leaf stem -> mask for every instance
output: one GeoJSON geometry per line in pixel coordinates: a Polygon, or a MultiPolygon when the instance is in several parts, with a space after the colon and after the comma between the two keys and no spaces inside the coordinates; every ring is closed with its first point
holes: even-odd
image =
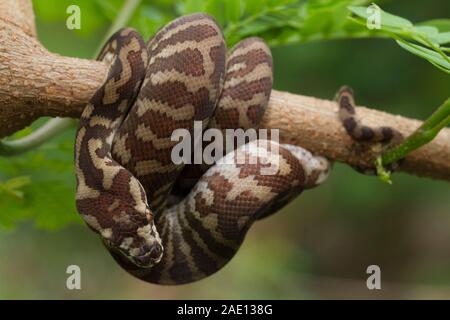
{"type": "Polygon", "coordinates": [[[436,52],[443,57],[443,59],[450,63],[450,57],[448,56],[442,51],[440,46],[431,41],[426,37],[422,35],[419,35],[419,37],[422,41],[436,52]]]}
{"type": "Polygon", "coordinates": [[[384,166],[403,158],[408,154],[426,144],[435,138],[442,128],[443,128],[450,124],[450,97],[413,133],[402,142],[402,143],[388,151],[382,155],[382,162],[384,166]]]}
{"type": "MultiPolygon", "coordinates": [[[[26,137],[12,141],[6,141],[4,140],[0,141],[0,156],[12,156],[21,154],[38,147],[61,133],[74,126],[78,122],[74,119],[62,118],[55,118],[50,120],[26,137]]],[[[119,11],[118,15],[109,28],[99,46],[94,53],[94,58],[98,55],[104,44],[111,35],[117,30],[126,25],[138,7],[142,0],[126,0],[125,2],[119,11]]]]}

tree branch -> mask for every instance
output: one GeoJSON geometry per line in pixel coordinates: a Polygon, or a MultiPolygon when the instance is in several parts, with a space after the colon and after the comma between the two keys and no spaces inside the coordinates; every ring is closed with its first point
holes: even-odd
{"type": "Polygon", "coordinates": [[[2,0],[0,3],[0,19],[7,24],[14,26],[31,37],[36,37],[36,32],[34,15],[33,13],[32,4],[30,0],[2,0]]]}
{"type": "MultiPolygon", "coordinates": [[[[355,152],[355,145],[353,141],[346,133],[337,116],[337,106],[335,102],[277,91],[273,90],[268,109],[265,114],[261,125],[266,128],[280,128],[280,140],[301,146],[315,153],[336,161],[343,162],[353,165],[364,164],[362,159],[355,152]]],[[[412,174],[450,181],[450,129],[446,128],[442,130],[434,140],[409,154],[402,165],[401,170],[412,174]]],[[[368,126],[391,126],[401,132],[404,136],[408,136],[421,125],[421,121],[411,119],[363,107],[358,107],[356,112],[368,126]]]]}
{"type": "MultiPolygon", "coordinates": [[[[30,1],[26,0],[4,0],[0,5],[0,137],[5,137],[28,125],[40,116],[79,117],[87,101],[101,84],[106,74],[106,65],[100,62],[66,57],[48,52],[34,37],[35,33],[30,1]]],[[[301,146],[330,159],[354,165],[360,164],[363,160],[355,154],[355,145],[346,133],[337,117],[337,105],[332,101],[324,100],[273,90],[268,108],[262,122],[262,128],[279,129],[281,142],[288,142],[301,146]]],[[[450,181],[450,129],[443,129],[433,141],[408,155],[402,167],[403,171],[413,174],[450,181]]],[[[411,134],[422,122],[359,106],[357,112],[366,124],[376,126],[384,125],[394,127],[406,136],[411,134]]]]}

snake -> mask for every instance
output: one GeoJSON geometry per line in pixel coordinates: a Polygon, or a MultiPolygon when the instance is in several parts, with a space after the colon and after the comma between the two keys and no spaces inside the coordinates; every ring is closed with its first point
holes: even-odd
{"type": "Polygon", "coordinates": [[[199,164],[175,163],[170,156],[177,142],[171,138],[174,130],[183,129],[192,133],[195,123],[200,123],[202,130],[213,129],[221,130],[257,128],[268,104],[273,81],[271,52],[264,40],[254,37],[244,39],[228,51],[221,28],[213,18],[202,12],[175,19],[163,27],[146,43],[134,29],[124,28],[113,34],[97,58],[108,66],[108,71],[102,84],[96,91],[82,112],[75,142],[76,207],[87,226],[99,235],[104,245],[118,264],[130,274],[149,283],[171,285],[190,283],[208,277],[224,267],[237,253],[248,231],[255,221],[270,216],[299,195],[303,190],[313,188],[325,181],[329,173],[330,164],[326,158],[315,155],[300,147],[261,137],[240,144],[233,143],[234,148],[212,164],[199,164]],[[265,169],[274,169],[269,175],[265,169]]]}
{"type": "MultiPolygon", "coordinates": [[[[386,126],[375,127],[367,126],[357,117],[354,94],[354,90],[348,86],[343,86],[336,92],[335,99],[338,105],[338,118],[346,132],[356,143],[356,154],[362,164],[351,166],[358,172],[368,175],[377,175],[377,171],[374,166],[375,158],[387,150],[401,143],[404,139],[403,134],[394,128],[386,126]]],[[[397,171],[405,159],[400,159],[385,166],[387,170],[392,172],[397,171]]]]}

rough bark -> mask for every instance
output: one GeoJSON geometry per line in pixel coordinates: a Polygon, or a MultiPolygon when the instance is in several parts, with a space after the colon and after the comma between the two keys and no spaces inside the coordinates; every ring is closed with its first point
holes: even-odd
{"type": "MultiPolygon", "coordinates": [[[[355,143],[346,133],[337,117],[337,105],[334,101],[330,101],[283,92],[273,91],[270,101],[269,107],[264,116],[262,126],[268,128],[280,128],[280,140],[298,145],[331,159],[353,165],[361,164],[361,159],[355,152],[355,143]]],[[[433,141],[409,154],[402,165],[401,170],[412,174],[450,181],[450,129],[445,128],[433,141]]],[[[397,129],[405,136],[409,135],[421,125],[421,121],[407,118],[364,107],[357,107],[357,113],[368,126],[390,126],[397,129]]]]}
{"type": "MultiPolygon", "coordinates": [[[[41,116],[78,117],[87,101],[104,79],[106,72],[106,66],[100,62],[60,56],[47,51],[35,37],[34,19],[30,0],[2,0],[0,4],[0,137],[4,137],[26,126],[41,116]]],[[[263,119],[262,127],[280,130],[281,141],[293,143],[334,160],[356,165],[361,161],[354,153],[354,143],[346,134],[336,115],[337,107],[334,102],[273,90],[266,114],[263,119]]],[[[450,180],[450,129],[445,129],[430,143],[407,156],[402,170],[412,174],[446,180],[450,180]]],[[[357,111],[367,124],[375,126],[386,125],[394,127],[405,135],[409,135],[420,125],[420,121],[398,116],[362,107],[358,107],[357,111]]]]}
{"type": "Polygon", "coordinates": [[[0,0],[0,137],[6,136],[28,125],[40,116],[58,116],[77,117],[96,86],[102,81],[106,69],[97,62],[61,56],[50,52],[44,48],[36,38],[36,34],[31,1],[27,0],[0,0]]]}

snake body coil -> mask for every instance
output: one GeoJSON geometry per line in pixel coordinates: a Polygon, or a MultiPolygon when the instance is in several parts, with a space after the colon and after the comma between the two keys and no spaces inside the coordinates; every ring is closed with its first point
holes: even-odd
{"type": "Polygon", "coordinates": [[[236,149],[211,166],[175,164],[171,158],[171,150],[177,142],[170,140],[174,130],[181,128],[193,131],[194,121],[202,121],[203,128],[230,129],[243,129],[256,128],[269,100],[272,83],[272,61],[270,50],[261,39],[251,38],[241,41],[227,54],[222,32],[213,19],[203,13],[177,18],[158,32],[146,46],[135,32],[129,29],[120,30],[106,44],[100,58],[110,63],[110,70],[104,84],[95,94],[83,112],[77,136],[75,154],[77,182],[77,208],[88,225],[100,235],[116,261],[130,273],[148,282],[164,284],[179,284],[199,280],[219,270],[235,255],[253,221],[273,213],[305,189],[316,186],[326,178],[330,166],[324,158],[313,156],[307,151],[297,147],[264,140],[253,140],[244,145],[235,145],[236,149]],[[168,199],[182,189],[182,198],[173,202],[168,199]],[[263,170],[276,164],[274,174],[263,174],[263,170]]]}

